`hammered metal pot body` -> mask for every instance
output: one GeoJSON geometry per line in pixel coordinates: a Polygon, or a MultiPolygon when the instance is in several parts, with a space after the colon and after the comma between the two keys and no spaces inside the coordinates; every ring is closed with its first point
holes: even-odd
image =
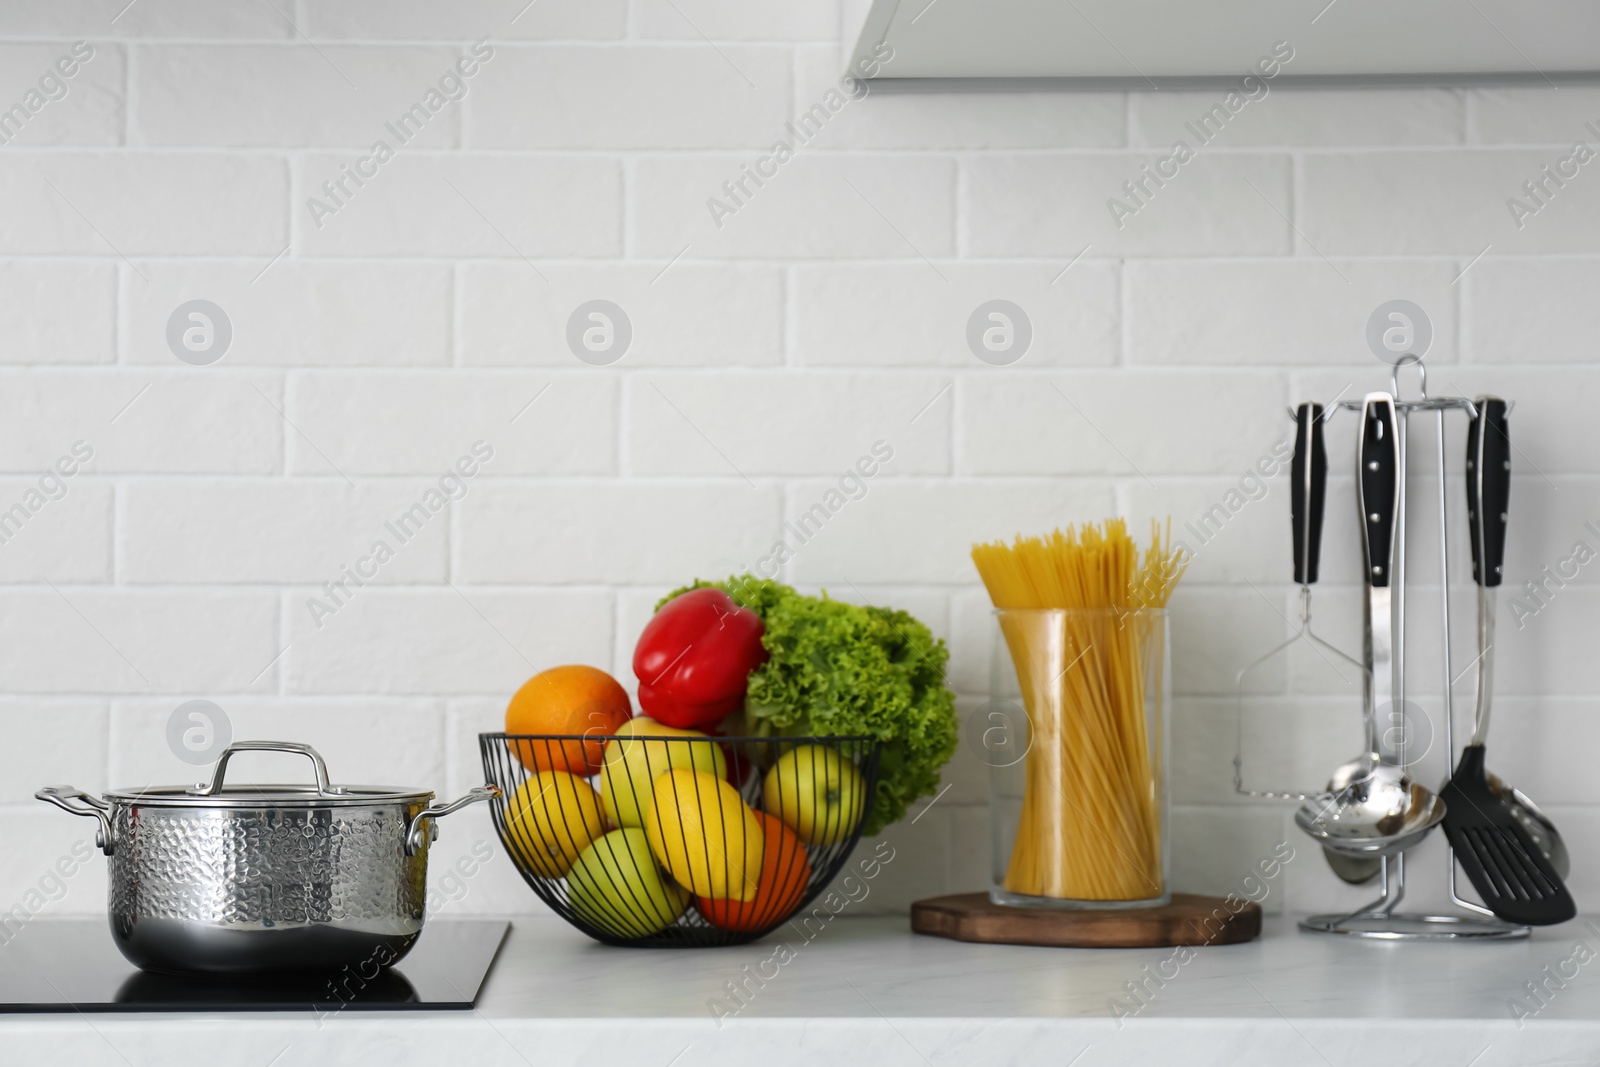
{"type": "Polygon", "coordinates": [[[98,823],[96,841],[109,858],[109,920],[114,942],[128,960],[144,970],[182,974],[237,975],[295,971],[340,972],[364,985],[407,953],[421,931],[424,919],[427,856],[439,819],[462,808],[503,795],[495,784],[476,787],[450,803],[435,804],[433,792],[383,787],[333,785],[322,756],[307,744],[274,740],[232,742],[219,754],[210,783],[109,792],[98,798],[71,785],[44,786],[34,798],[98,823]],[[293,754],[310,760],[315,785],[229,785],[225,780],[230,760],[240,753],[293,754]]]}
{"type": "Polygon", "coordinates": [[[421,799],[365,805],[226,807],[150,804],[112,798],[109,918],[114,939],[125,957],[141,968],[166,972],[229,974],[295,970],[337,971],[347,967],[371,972],[395,962],[408,951],[423,927],[428,833],[413,852],[406,849],[407,828],[425,805],[421,799]]]}

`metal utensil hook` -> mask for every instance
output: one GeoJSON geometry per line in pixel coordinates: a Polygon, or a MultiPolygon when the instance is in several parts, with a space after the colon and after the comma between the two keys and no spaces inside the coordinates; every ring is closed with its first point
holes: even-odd
{"type": "Polygon", "coordinates": [[[1418,374],[1418,396],[1420,400],[1425,402],[1428,398],[1427,385],[1427,374],[1426,367],[1421,357],[1407,352],[1399,358],[1392,366],[1390,377],[1390,392],[1397,402],[1402,400],[1399,379],[1400,370],[1407,366],[1416,366],[1418,374]]]}

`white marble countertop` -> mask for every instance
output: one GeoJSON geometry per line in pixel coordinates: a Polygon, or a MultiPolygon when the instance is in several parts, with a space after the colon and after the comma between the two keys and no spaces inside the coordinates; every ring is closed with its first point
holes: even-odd
{"type": "Polygon", "coordinates": [[[1186,1067],[1299,1064],[1359,1065],[1438,1064],[1456,1067],[1600,1064],[1600,923],[1586,917],[1521,942],[1473,944],[1395,944],[1300,933],[1288,918],[1269,918],[1263,938],[1247,945],[1200,949],[1184,963],[1170,950],[1071,950],[965,944],[910,934],[906,919],[838,919],[807,944],[793,931],[754,945],[710,950],[634,950],[603,947],[555,920],[518,921],[473,1012],[291,1014],[0,1016],[0,1063],[119,1067],[371,1065],[383,1067],[614,1064],[660,1067],[871,1064],[875,1067],[1025,1064],[1084,1067],[1172,1062],[1186,1067]],[[1125,984],[1143,980],[1149,992],[1140,1006],[1125,984]],[[743,1006],[729,999],[729,982],[746,987],[743,1006]],[[1529,981],[1547,983],[1536,1000],[1529,981]]]}

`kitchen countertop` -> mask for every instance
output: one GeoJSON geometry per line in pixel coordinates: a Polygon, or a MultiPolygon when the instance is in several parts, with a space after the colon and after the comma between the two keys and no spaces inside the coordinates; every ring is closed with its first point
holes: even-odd
{"type": "Polygon", "coordinates": [[[808,943],[792,929],[753,946],[702,950],[634,950],[603,947],[556,920],[518,920],[473,1012],[189,1015],[0,1016],[0,1061],[10,1064],[70,1063],[75,1067],[292,1067],[343,1063],[392,1067],[469,1063],[476,1067],[613,1063],[654,1067],[831,1065],[1030,1064],[1077,1067],[1182,1062],[1185,1067],[1298,1064],[1441,1064],[1482,1067],[1516,1064],[1600,1064],[1600,921],[1585,917],[1520,942],[1473,944],[1394,944],[1301,933],[1287,917],[1268,918],[1263,939],[1244,945],[1202,949],[1180,964],[1171,950],[1071,950],[966,944],[910,934],[905,918],[839,918],[808,943]],[[1141,1007],[1124,985],[1143,978],[1150,992],[1141,1007]],[[728,999],[729,982],[747,987],[744,1005],[728,999]],[[1542,1003],[1523,984],[1548,980],[1542,1003]],[[1127,1014],[1114,1017],[1113,997],[1127,1014]]]}

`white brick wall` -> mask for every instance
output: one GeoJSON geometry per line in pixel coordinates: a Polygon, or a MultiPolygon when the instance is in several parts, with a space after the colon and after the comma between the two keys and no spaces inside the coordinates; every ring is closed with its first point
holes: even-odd
{"type": "MultiPolygon", "coordinates": [[[[366,148],[381,132],[382,123],[394,120],[458,58],[454,48],[397,46],[381,49],[331,44],[316,50],[280,46],[206,43],[199,45],[154,45],[138,50],[129,92],[140,104],[131,114],[128,143],[143,145],[327,147],[366,148]]],[[[414,137],[411,147],[448,148],[460,143],[458,110],[447,107],[414,137]]]]}
{"type": "Polygon", "coordinates": [[[961,202],[966,217],[965,251],[979,256],[1070,258],[1087,249],[1097,255],[1174,256],[1281,254],[1290,251],[1293,230],[1284,213],[1290,204],[1291,160],[1282,154],[1204,154],[1185,168],[1134,215],[1117,220],[1106,206],[1108,198],[1124,196],[1122,184],[1140,177],[1142,167],[1158,164],[1158,155],[1108,154],[1083,155],[995,153],[974,158],[968,167],[961,202]]]}
{"type": "Polygon", "coordinates": [[[808,366],[945,366],[971,369],[974,358],[966,340],[966,324],[974,307],[1001,294],[1028,312],[1034,336],[1028,356],[1029,366],[1109,366],[1117,361],[1119,316],[1117,265],[1112,261],[1081,261],[1068,272],[1000,261],[973,263],[949,260],[932,269],[925,263],[809,264],[793,269],[793,352],[796,362],[808,366]]]}
{"type": "Polygon", "coordinates": [[[478,96],[466,133],[466,144],[473,149],[616,149],[764,148],[786,119],[790,88],[790,48],[730,45],[721,50],[726,62],[706,64],[705,46],[698,42],[625,50],[606,45],[507,48],[485,64],[472,89],[478,96]],[[592,90],[595,83],[607,86],[602,94],[592,90]]]}
{"type": "MultiPolygon", "coordinates": [[[[0,156],[0,511],[82,440],[94,457],[0,549],[0,812],[9,822],[0,911],[86,828],[30,800],[50,780],[94,787],[192,779],[163,739],[175,704],[199,696],[224,705],[238,734],[299,737],[325,750],[338,776],[465,788],[479,776],[475,733],[497,725],[506,696],[536,668],[585,661],[627,675],[631,647],[656,598],[678,583],[752,564],[879,437],[896,456],[794,559],[784,575],[806,589],[907,608],[951,643],[951,685],[969,722],[986,698],[992,623],[966,554],[971,541],[1106,515],[1172,516],[1179,537],[1289,432],[1284,406],[1386,384],[1363,339],[1367,315],[1385,299],[1416,300],[1434,321],[1430,382],[1440,390],[1516,397],[1517,478],[1507,571],[1516,586],[1568,552],[1599,513],[1600,449],[1591,430],[1600,319],[1600,164],[1586,166],[1518,229],[1505,202],[1600,120],[1600,89],[1275,91],[1254,103],[1118,227],[1106,205],[1216,100],[1211,93],[874,95],[849,103],[761,187],[742,177],[838,79],[841,15],[835,0],[340,0],[57,0],[0,4],[0,108],[10,107],[78,39],[96,53],[0,156]],[[330,617],[306,605],[479,439],[496,450],[458,499],[330,617]],[[1034,336],[1020,363],[990,367],[967,348],[968,317],[993,298],[1023,306],[1034,336]],[[193,298],[221,305],[233,329],[228,352],[206,367],[179,362],[167,343],[168,318],[193,298]],[[580,362],[566,342],[573,311],[594,299],[623,307],[633,338],[611,365],[580,362]],[[481,38],[495,53],[409,144],[384,130],[481,38]],[[306,205],[382,138],[397,151],[319,221],[306,205]],[[708,197],[738,209],[714,220],[708,197]]],[[[1239,799],[1230,788],[1234,672],[1279,639],[1294,605],[1282,480],[1202,547],[1173,607],[1175,879],[1180,888],[1226,890],[1281,837],[1303,846],[1282,807],[1239,799]]],[[[1579,904],[1600,907],[1600,785],[1593,774],[1600,570],[1586,571],[1521,629],[1505,616],[1493,766],[1549,806],[1573,839],[1579,904]]],[[[1324,663],[1301,653],[1252,679],[1248,757],[1257,783],[1309,785],[1356,750],[1356,701],[1324,663]]],[[[902,853],[875,907],[987,883],[986,771],[963,746],[938,805],[889,833],[902,853]]],[[[1318,628],[1346,648],[1358,647],[1348,420],[1338,420],[1318,628]]],[[[1355,901],[1306,846],[1272,906],[1301,909],[1355,901]]],[[[534,914],[544,910],[502,863],[457,908],[534,914]]],[[[1411,650],[1417,680],[1442,670],[1431,603],[1419,586],[1411,650]]],[[[98,865],[53,910],[95,913],[104,893],[98,865]]],[[[446,831],[441,856],[493,833],[478,811],[446,831]]],[[[1418,512],[1419,583],[1433,583],[1433,518],[1418,512]]],[[[1451,499],[1460,517],[1460,425],[1451,425],[1451,499]]],[[[1462,595],[1455,669],[1473,656],[1462,595]]],[[[1422,422],[1413,466],[1429,471],[1432,426],[1422,422]]]]}
{"type": "Polygon", "coordinates": [[[174,358],[166,337],[166,323],[174,308],[202,289],[228,313],[235,335],[226,357],[228,365],[293,366],[438,366],[450,363],[452,275],[448,263],[371,261],[363,265],[284,259],[263,272],[268,262],[212,259],[143,259],[122,275],[122,362],[170,368],[174,358]],[[295,315],[283,315],[284,307],[294,307],[295,315]]]}
{"type": "Polygon", "coordinates": [[[462,365],[511,367],[542,366],[571,368],[574,356],[563,340],[571,311],[590,299],[605,298],[627,309],[634,335],[625,357],[629,366],[778,366],[784,362],[784,277],[779,267],[678,263],[663,273],[665,265],[609,261],[599,265],[570,263],[542,279],[521,262],[463,262],[459,269],[457,355],[462,365]]]}
{"type": "MultiPolygon", "coordinates": [[[[954,249],[956,162],[924,155],[893,156],[820,153],[804,148],[763,187],[748,186],[752,195],[740,205],[722,191],[723,185],[741,178],[741,167],[758,164],[762,153],[647,156],[636,161],[633,172],[634,253],[667,261],[690,247],[697,256],[744,259],[915,259],[921,256],[948,256],[954,249]],[[712,196],[739,210],[716,219],[705,205],[712,196]]],[[[780,123],[768,132],[775,139],[785,134],[780,123]]]]}
{"type": "MultiPolygon", "coordinates": [[[[287,244],[288,223],[282,206],[289,188],[287,160],[260,155],[223,155],[208,151],[158,154],[142,151],[97,152],[64,150],[39,153],[8,152],[0,162],[0,195],[9,206],[0,222],[0,254],[17,255],[275,255],[287,244]]],[[[67,119],[47,109],[30,121],[30,126],[67,119]]]]}
{"type": "MultiPolygon", "coordinates": [[[[340,174],[342,165],[360,166],[363,153],[305,154],[296,159],[295,197],[288,209],[298,254],[346,257],[510,257],[538,270],[527,257],[608,257],[621,252],[621,220],[616,211],[621,185],[620,165],[604,157],[428,153],[426,149],[391,143],[397,154],[332,215],[313,216],[305,203],[340,174]]],[[[373,133],[374,140],[382,138],[381,125],[373,133]]],[[[287,241],[267,253],[275,256],[287,241]]]]}
{"type": "Polygon", "coordinates": [[[54,96],[41,115],[29,119],[19,132],[9,127],[10,144],[19,146],[78,145],[115,145],[123,143],[126,70],[125,52],[116,45],[102,44],[90,55],[85,48],[77,54],[90,56],[81,64],[70,48],[54,43],[0,44],[0,97],[8,108],[31,90],[40,91],[39,79],[48,72],[56,75],[61,88],[48,81],[42,88],[54,96]],[[58,77],[64,69],[74,71],[68,79],[58,77]],[[59,70],[54,66],[64,55],[68,60],[59,70]]]}

